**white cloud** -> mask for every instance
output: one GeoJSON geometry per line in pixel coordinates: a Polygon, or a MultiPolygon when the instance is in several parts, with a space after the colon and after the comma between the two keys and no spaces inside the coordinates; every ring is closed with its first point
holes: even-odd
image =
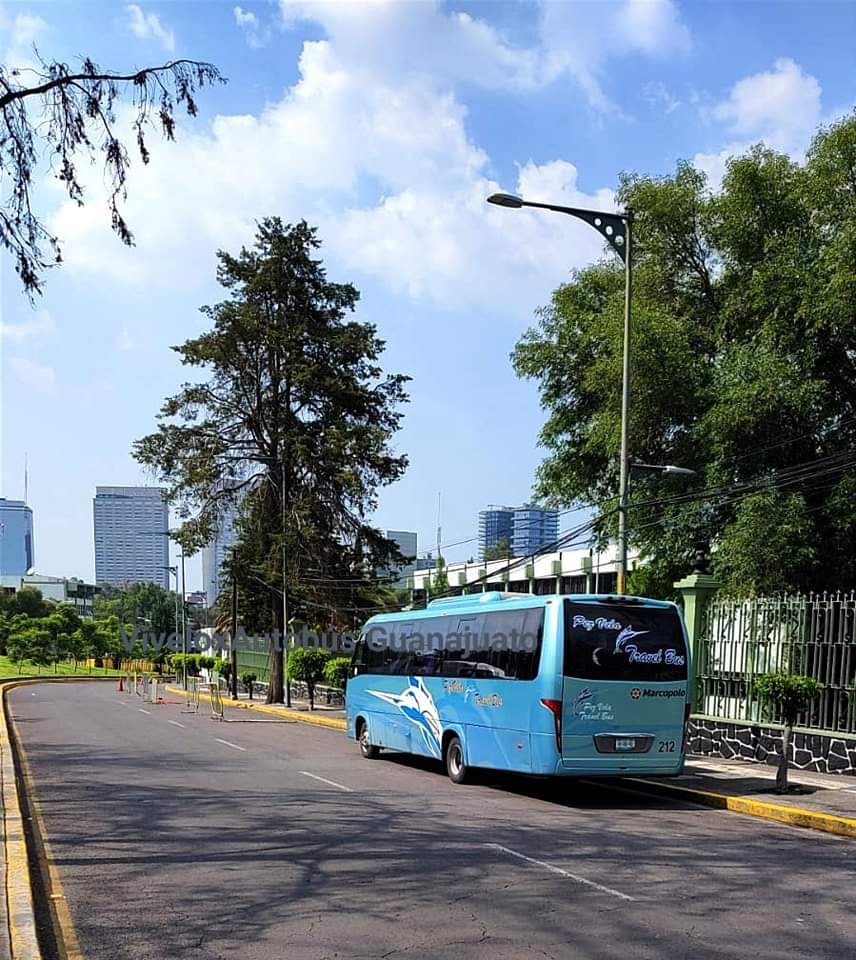
{"type": "Polygon", "coordinates": [[[716,118],[727,123],[734,134],[755,138],[760,137],[773,148],[789,152],[804,150],[821,117],[821,88],[816,78],[804,72],[800,66],[788,57],[776,60],[772,70],[755,74],[740,80],[733,87],[727,100],[717,105],[714,111],[716,118]]]}
{"type": "Polygon", "coordinates": [[[682,106],[682,102],[678,97],[674,96],[662,81],[653,81],[646,84],[642,89],[642,95],[646,102],[653,107],[661,108],[667,116],[672,113],[677,109],[682,106]]]}
{"type": "Polygon", "coordinates": [[[0,46],[3,51],[3,63],[10,69],[21,69],[37,67],[34,45],[48,30],[48,23],[41,17],[28,13],[19,13],[10,18],[0,7],[0,46]]]}
{"type": "Polygon", "coordinates": [[[719,187],[729,159],[744,152],[754,143],[762,142],[772,149],[786,153],[796,160],[802,160],[806,150],[822,119],[821,87],[816,78],[806,72],[790,58],[779,58],[774,63],[772,69],[743,78],[734,84],[728,97],[714,106],[703,110],[703,115],[724,125],[728,142],[720,150],[695,155],[693,163],[705,171],[712,186],[719,187]]]}
{"type": "Polygon", "coordinates": [[[259,48],[268,43],[271,37],[271,31],[269,26],[263,26],[257,15],[250,11],[245,10],[239,6],[234,6],[233,13],[236,24],[242,31],[249,46],[253,48],[259,48]]]}
{"type": "Polygon", "coordinates": [[[513,44],[491,25],[464,12],[447,11],[435,0],[406,4],[393,0],[373,0],[367,3],[350,3],[333,0],[279,0],[285,26],[302,19],[321,25],[346,69],[364,69],[368,63],[374,73],[387,79],[423,75],[442,85],[462,81],[493,89],[534,89],[550,83],[566,73],[579,81],[591,105],[599,109],[613,109],[601,87],[600,76],[609,59],[635,54],[651,56],[686,52],[691,41],[672,0],[619,0],[609,3],[547,3],[539,12],[538,41],[529,48],[513,44]]]}
{"type": "Polygon", "coordinates": [[[244,11],[240,6],[236,6],[233,11],[237,25],[240,27],[258,27],[259,23],[257,16],[253,13],[249,11],[244,11]]]}
{"type": "Polygon", "coordinates": [[[610,3],[550,3],[543,8],[542,39],[547,66],[546,77],[552,79],[566,71],[578,80],[592,105],[599,109],[613,112],[617,109],[603,88],[603,79],[612,60],[633,55],[656,57],[687,54],[691,45],[690,33],[681,21],[673,0],[624,0],[610,3]]]}
{"type": "Polygon", "coordinates": [[[52,367],[21,357],[12,357],[9,362],[12,369],[17,378],[22,384],[42,389],[50,388],[54,384],[55,374],[52,367]]]}
{"type": "Polygon", "coordinates": [[[0,323],[0,337],[5,340],[13,342],[21,342],[32,337],[52,333],[55,328],[54,322],[48,311],[40,308],[31,318],[20,323],[0,323]]]}
{"type": "MultiPolygon", "coordinates": [[[[52,225],[64,242],[65,271],[112,275],[125,283],[186,288],[210,282],[217,247],[232,249],[251,238],[257,218],[275,213],[290,221],[303,216],[320,227],[326,250],[338,268],[377,278],[391,289],[445,305],[488,304],[503,312],[532,309],[571,268],[592,260],[602,248],[598,235],[571,218],[495,209],[484,203],[486,195],[502,187],[490,177],[488,156],[466,135],[466,111],[451,93],[438,92],[423,78],[392,83],[342,63],[330,40],[304,44],[298,83],[259,116],[217,116],[209,133],[181,130],[176,144],[154,146],[151,164],[132,169],[126,215],[138,243],[127,251],[108,233],[104,207],[98,203],[97,171],[87,172],[91,185],[87,207],[64,203],[52,225]]],[[[574,165],[562,162],[522,167],[517,187],[527,193],[579,205],[612,206],[609,190],[586,194],[578,188],[574,165]]]]}
{"type": "Polygon", "coordinates": [[[138,38],[146,40],[157,40],[164,49],[171,52],[175,49],[175,39],[174,32],[163,24],[156,14],[144,12],[141,7],[136,4],[126,5],[126,10],[130,17],[129,24],[130,29],[138,38]]]}

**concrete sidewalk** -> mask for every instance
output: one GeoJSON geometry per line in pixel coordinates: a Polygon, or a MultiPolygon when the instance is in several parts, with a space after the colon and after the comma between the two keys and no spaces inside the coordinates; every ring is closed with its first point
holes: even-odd
{"type": "Polygon", "coordinates": [[[687,760],[684,774],[679,777],[660,780],[626,778],[628,786],[709,806],[856,839],[856,778],[793,770],[789,771],[790,793],[780,796],[775,789],[776,767],[737,760],[722,760],[691,755],[687,760]]]}

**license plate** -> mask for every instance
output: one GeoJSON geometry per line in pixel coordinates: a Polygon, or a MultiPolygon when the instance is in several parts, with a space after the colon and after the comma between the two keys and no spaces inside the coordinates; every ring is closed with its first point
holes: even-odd
{"type": "Polygon", "coordinates": [[[615,743],[615,751],[633,751],[636,746],[636,740],[632,738],[616,738],[615,743]]]}

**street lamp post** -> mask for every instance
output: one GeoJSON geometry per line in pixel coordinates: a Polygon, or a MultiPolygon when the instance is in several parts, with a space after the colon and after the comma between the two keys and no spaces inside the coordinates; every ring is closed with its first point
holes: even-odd
{"type": "MultiPolygon", "coordinates": [[[[186,609],[186,591],[185,568],[185,553],[183,549],[180,555],[181,567],[181,598],[180,602],[181,618],[182,640],[182,651],[186,659],[187,651],[187,632],[186,609]]],[[[183,689],[188,690],[187,677],[187,671],[186,666],[183,672],[183,689]]]]}
{"type": "Polygon", "coordinates": [[[633,214],[629,209],[620,214],[530,201],[511,194],[497,193],[487,197],[487,202],[500,206],[511,208],[529,207],[567,214],[587,223],[599,232],[618,255],[625,265],[625,306],[624,317],[619,484],[617,594],[623,594],[626,590],[628,535],[627,521],[629,486],[629,446],[628,435],[630,411],[631,367],[631,303],[632,281],[631,238],[633,214]]]}

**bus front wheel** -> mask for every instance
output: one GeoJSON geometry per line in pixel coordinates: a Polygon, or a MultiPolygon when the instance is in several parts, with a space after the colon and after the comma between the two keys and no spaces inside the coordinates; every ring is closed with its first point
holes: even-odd
{"type": "Polygon", "coordinates": [[[445,755],[447,772],[451,781],[456,784],[462,784],[466,782],[469,776],[469,769],[465,762],[463,749],[461,741],[457,736],[453,736],[448,742],[445,755]]]}
{"type": "Polygon", "coordinates": [[[362,757],[368,759],[377,759],[381,750],[375,745],[371,744],[369,737],[368,723],[362,723],[358,737],[359,747],[362,757]]]}

